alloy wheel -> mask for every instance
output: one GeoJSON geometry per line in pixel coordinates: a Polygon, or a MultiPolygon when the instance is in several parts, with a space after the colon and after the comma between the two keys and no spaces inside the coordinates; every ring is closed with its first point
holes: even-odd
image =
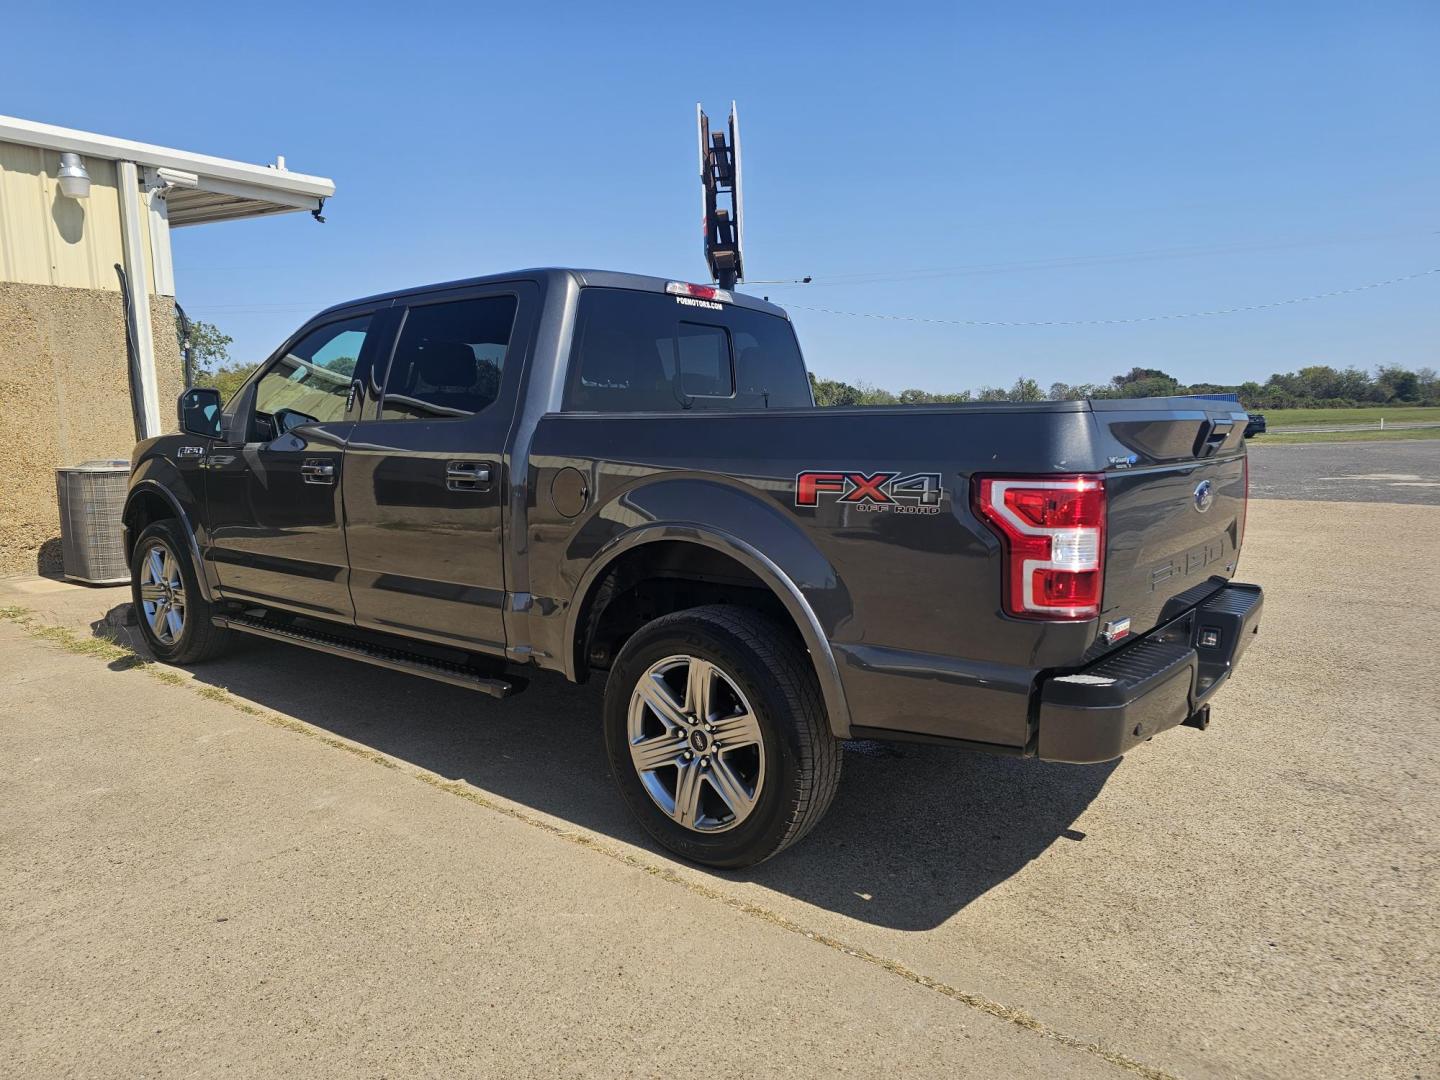
{"type": "Polygon", "coordinates": [[[765,750],[759,719],[733,679],[715,663],[691,655],[674,655],[654,663],[642,674],[633,691],[628,712],[627,734],[631,759],[644,788],[658,807],[679,825],[698,833],[717,833],[736,827],[751,814],[758,802],[765,776],[765,750]]]}
{"type": "Polygon", "coordinates": [[[154,637],[163,645],[174,645],[183,632],[186,607],[185,589],[178,560],[165,544],[155,543],[146,550],[142,562],[139,588],[143,615],[154,637]]]}

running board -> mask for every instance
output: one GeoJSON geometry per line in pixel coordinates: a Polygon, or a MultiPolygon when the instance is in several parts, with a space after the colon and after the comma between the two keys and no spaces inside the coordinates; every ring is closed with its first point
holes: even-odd
{"type": "Polygon", "coordinates": [[[498,698],[505,698],[523,687],[523,683],[487,675],[471,666],[425,656],[400,649],[353,640],[340,635],[311,630],[301,630],[242,615],[214,616],[211,621],[218,627],[284,642],[398,671],[404,672],[482,692],[498,698]]]}

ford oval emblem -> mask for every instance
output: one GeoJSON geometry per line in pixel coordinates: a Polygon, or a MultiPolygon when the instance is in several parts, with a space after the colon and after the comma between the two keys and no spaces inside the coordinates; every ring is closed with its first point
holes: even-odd
{"type": "Polygon", "coordinates": [[[1204,513],[1210,509],[1214,500],[1213,486],[1210,480],[1203,480],[1195,488],[1193,494],[1194,507],[1197,512],[1204,513]]]}

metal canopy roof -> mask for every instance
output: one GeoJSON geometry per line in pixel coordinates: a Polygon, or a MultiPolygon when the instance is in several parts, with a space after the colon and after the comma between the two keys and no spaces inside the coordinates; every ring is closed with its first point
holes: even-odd
{"type": "Polygon", "coordinates": [[[317,211],[336,189],[332,179],[208,156],[0,115],[0,141],[77,154],[98,160],[125,161],[156,171],[153,179],[164,188],[170,226],[175,227],[297,211],[317,211]]]}

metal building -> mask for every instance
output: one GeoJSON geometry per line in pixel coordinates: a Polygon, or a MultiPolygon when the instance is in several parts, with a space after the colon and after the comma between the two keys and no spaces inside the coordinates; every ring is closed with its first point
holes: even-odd
{"type": "Polygon", "coordinates": [[[0,476],[0,574],[60,569],[54,469],[94,458],[128,457],[138,432],[146,437],[173,427],[173,403],[184,382],[175,324],[175,285],[170,246],[170,229],[297,211],[318,213],[335,188],[331,179],[286,171],[281,158],[271,167],[244,163],[8,117],[0,115],[0,476]]]}

